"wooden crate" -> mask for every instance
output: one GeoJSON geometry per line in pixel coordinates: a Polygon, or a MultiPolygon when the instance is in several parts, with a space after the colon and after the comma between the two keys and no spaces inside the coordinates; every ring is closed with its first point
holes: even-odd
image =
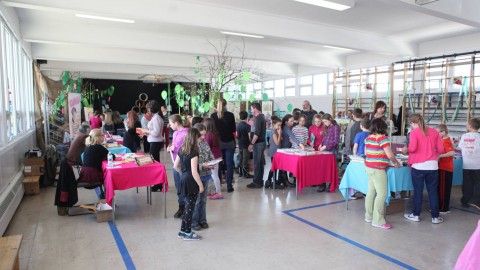
{"type": "Polygon", "coordinates": [[[0,237],[0,269],[16,269],[16,270],[20,269],[19,264],[19,251],[22,239],[22,235],[16,235],[12,236],[0,237]]]}
{"type": "Polygon", "coordinates": [[[25,176],[23,181],[24,189],[26,195],[35,195],[40,193],[40,176],[38,175],[33,175],[31,176],[25,176]]]}

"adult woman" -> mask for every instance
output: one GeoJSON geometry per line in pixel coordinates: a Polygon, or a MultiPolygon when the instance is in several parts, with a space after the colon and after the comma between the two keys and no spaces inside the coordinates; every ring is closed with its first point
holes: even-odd
{"type": "Polygon", "coordinates": [[[387,117],[385,115],[385,111],[386,113],[387,106],[385,102],[380,100],[381,101],[377,101],[375,105],[374,110],[370,115],[370,120],[377,119],[375,118],[380,118],[385,121],[387,121],[387,117]]]}
{"type": "Polygon", "coordinates": [[[225,164],[227,173],[226,172],[227,192],[230,193],[234,191],[233,184],[233,171],[234,163],[233,158],[236,146],[235,142],[234,133],[236,130],[235,119],[234,114],[226,110],[227,101],[223,98],[218,100],[217,105],[217,111],[211,114],[211,118],[212,118],[215,124],[216,128],[219,133],[220,137],[220,146],[225,164]]]}
{"type": "MultiPolygon", "coordinates": [[[[304,145],[297,140],[292,132],[292,127],[294,124],[294,116],[290,114],[288,114],[283,117],[281,126],[282,130],[282,133],[281,148],[291,148],[293,142],[294,143],[298,145],[300,149],[304,149],[304,145]]],[[[293,187],[296,185],[288,181],[287,173],[284,171],[280,171],[279,174],[282,183],[284,183],[286,188],[288,186],[293,187]]]]}
{"type": "Polygon", "coordinates": [[[123,134],[125,130],[125,126],[123,122],[124,121],[122,117],[120,115],[119,111],[114,111],[112,115],[112,117],[114,124],[114,134],[115,134],[123,136],[123,134]],[[119,133],[119,130],[123,130],[121,131],[119,133]]]}
{"type": "Polygon", "coordinates": [[[132,111],[127,112],[127,118],[126,120],[127,130],[124,135],[123,145],[131,150],[131,152],[135,153],[140,146],[140,139],[136,132],[136,128],[140,128],[141,126],[141,122],[140,124],[139,118],[136,112],[132,110],[132,111]]]}
{"type": "Polygon", "coordinates": [[[165,148],[167,148],[169,144],[170,130],[169,122],[168,117],[169,119],[169,114],[165,105],[162,105],[161,108],[162,115],[164,116],[163,130],[162,134],[164,138],[164,142],[165,148]]]}
{"type": "Polygon", "coordinates": [[[80,174],[78,182],[85,183],[95,184],[96,183],[103,183],[104,181],[102,167],[102,161],[107,160],[107,156],[109,152],[102,144],[104,141],[104,135],[100,129],[94,129],[90,131],[89,135],[86,139],[86,147],[83,153],[83,165],[80,174]]]}
{"type": "Polygon", "coordinates": [[[422,207],[423,188],[426,185],[429,197],[430,209],[433,224],[443,223],[443,218],[439,217],[439,206],[437,189],[438,185],[438,156],[444,152],[444,148],[443,143],[439,134],[435,129],[426,126],[423,117],[419,114],[413,114],[409,117],[411,128],[409,145],[404,147],[401,151],[405,154],[409,154],[408,164],[412,167],[412,182],[414,189],[414,203],[413,212],[409,214],[405,214],[404,217],[409,220],[418,222],[422,207]]]}
{"type": "Polygon", "coordinates": [[[314,148],[316,150],[318,150],[321,145],[324,138],[322,134],[323,130],[323,126],[322,117],[320,114],[316,114],[313,118],[313,125],[310,126],[308,130],[308,144],[314,148]]]}
{"type": "Polygon", "coordinates": [[[104,114],[105,119],[104,120],[104,124],[102,128],[104,133],[108,133],[113,134],[115,129],[114,128],[114,124],[113,120],[112,113],[111,111],[106,111],[104,114]]]}
{"type": "MultiPolygon", "coordinates": [[[[336,159],[338,154],[338,147],[340,140],[340,127],[333,118],[330,114],[325,114],[322,118],[322,120],[324,127],[322,134],[324,138],[320,147],[319,148],[320,151],[325,151],[332,152],[336,159]]],[[[326,183],[321,184],[317,190],[317,192],[322,192],[326,190],[326,183]]]]}
{"type": "MultiPolygon", "coordinates": [[[[150,120],[151,120],[153,116],[150,110],[150,105],[148,102],[145,107],[146,111],[143,115],[141,122],[142,129],[148,129],[148,124],[150,120]]],[[[144,153],[149,153],[150,151],[150,145],[148,141],[148,137],[149,136],[145,135],[143,137],[143,146],[144,153]]],[[[163,131],[162,134],[163,136],[163,131]]]]}

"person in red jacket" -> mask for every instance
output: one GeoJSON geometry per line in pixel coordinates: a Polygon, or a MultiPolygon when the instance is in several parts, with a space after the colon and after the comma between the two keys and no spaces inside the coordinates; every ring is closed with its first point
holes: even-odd
{"type": "Polygon", "coordinates": [[[444,147],[444,152],[438,156],[439,160],[438,163],[439,169],[438,173],[439,179],[438,187],[439,205],[439,210],[440,214],[445,214],[450,213],[450,199],[454,167],[453,157],[455,154],[454,148],[451,140],[448,134],[448,127],[444,124],[439,124],[436,128],[442,138],[442,140],[444,147]]]}
{"type": "Polygon", "coordinates": [[[433,224],[443,223],[443,218],[439,216],[439,211],[437,187],[438,187],[438,156],[444,152],[444,147],[440,136],[437,130],[426,126],[424,119],[420,114],[412,114],[409,118],[412,129],[410,133],[410,141],[407,149],[406,145],[402,150],[403,154],[409,153],[408,165],[411,166],[412,182],[414,189],[414,205],[412,213],[403,215],[405,218],[411,221],[419,222],[422,205],[423,191],[425,184],[428,192],[431,214],[433,224]]]}

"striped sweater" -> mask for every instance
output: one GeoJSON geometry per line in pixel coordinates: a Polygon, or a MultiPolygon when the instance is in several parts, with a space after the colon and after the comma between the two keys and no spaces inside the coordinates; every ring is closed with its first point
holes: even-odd
{"type": "Polygon", "coordinates": [[[385,170],[389,165],[389,159],[385,153],[384,148],[389,147],[390,143],[388,139],[385,135],[381,134],[371,134],[365,139],[366,157],[365,163],[366,167],[379,170],[385,170]]]}

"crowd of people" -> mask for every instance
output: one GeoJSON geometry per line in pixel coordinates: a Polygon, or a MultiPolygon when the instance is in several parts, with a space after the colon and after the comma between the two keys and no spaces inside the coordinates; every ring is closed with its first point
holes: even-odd
{"type": "MultiPolygon", "coordinates": [[[[390,123],[385,115],[387,107],[383,101],[377,101],[374,112],[365,114],[359,107],[351,111],[351,122],[346,129],[343,151],[341,137],[342,129],[331,114],[314,111],[309,101],[303,101],[303,110],[297,109],[281,118],[271,116],[272,126],[267,149],[266,122],[260,103],[252,102],[249,108],[253,115],[249,124],[247,111],[241,111],[238,116],[241,122],[236,123],[234,114],[226,109],[227,101],[220,99],[214,112],[209,117],[168,115],[166,108],[155,101],[148,102],[141,121],[135,111],[127,111],[127,118],[120,121],[118,112],[107,111],[103,114],[96,111],[90,120],[91,130],[88,123],[83,123],[80,134],[71,145],[67,158],[81,164],[78,154],[84,153],[81,177],[90,182],[102,180],[101,162],[107,158],[108,151],[102,147],[104,133],[118,134],[119,130],[124,129],[124,146],[135,152],[140,149],[143,138],[143,152],[149,152],[155,160],[160,162],[160,152],[164,149],[171,153],[175,186],[177,191],[178,207],[174,217],[183,219],[178,237],[187,240],[198,240],[202,237],[194,232],[208,227],[206,209],[207,198],[214,200],[224,199],[220,183],[225,180],[227,193],[234,192],[233,182],[235,168],[234,155],[238,146],[238,173],[240,177],[253,180],[246,187],[251,189],[270,188],[275,181],[276,187],[282,189],[295,186],[289,179],[287,172],[280,171],[278,177],[271,171],[264,180],[265,151],[273,163],[278,148],[303,149],[307,147],[317,151],[329,151],[339,158],[341,154],[364,156],[368,185],[368,191],[365,198],[365,220],[375,227],[390,229],[391,225],[385,221],[384,204],[387,194],[387,180],[386,169],[392,164],[398,168],[402,164],[396,159],[387,130],[390,123]],[[208,162],[219,158],[223,160],[219,167],[208,162]],[[253,154],[253,175],[250,174],[249,161],[253,154]],[[173,132],[172,141],[169,145],[170,128],[173,132]],[[140,127],[142,132],[137,134],[140,127]]],[[[436,224],[444,222],[440,215],[449,213],[454,150],[445,125],[429,128],[420,114],[412,114],[409,118],[410,130],[408,143],[402,150],[403,154],[408,154],[414,190],[412,213],[405,214],[405,218],[411,221],[420,221],[424,184],[428,190],[432,223],[436,224]]],[[[480,150],[479,119],[474,118],[468,123],[469,133],[462,136],[459,146],[463,155],[464,182],[461,202],[464,207],[472,206],[480,210],[480,150]]],[[[162,191],[162,185],[151,186],[151,191],[162,191]]],[[[317,192],[326,191],[326,184],[318,186],[317,192]]]]}

